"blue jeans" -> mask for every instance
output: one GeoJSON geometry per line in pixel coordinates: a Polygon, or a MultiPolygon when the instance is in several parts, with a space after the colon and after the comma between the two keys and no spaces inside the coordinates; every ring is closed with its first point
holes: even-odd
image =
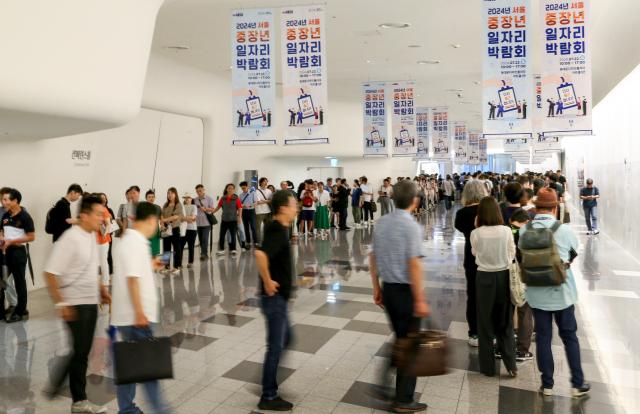
{"type": "Polygon", "coordinates": [[[278,386],[276,377],[278,366],[282,352],[291,340],[291,330],[289,324],[287,306],[287,300],[279,294],[271,296],[263,295],[261,298],[262,311],[266,319],[267,329],[267,350],[265,357],[263,368],[262,384],[263,388],[262,399],[272,400],[277,397],[278,386]]]}
{"type": "Polygon", "coordinates": [[[201,257],[208,257],[209,247],[209,239],[211,231],[211,226],[199,226],[197,229],[199,242],[200,246],[200,253],[201,257]]]}
{"type": "MultiPolygon", "coordinates": [[[[136,394],[136,384],[117,385],[117,397],[119,410],[119,414],[137,414],[142,413],[141,409],[137,407],[134,401],[136,394]]],[[[161,394],[159,380],[146,382],[141,384],[144,388],[148,399],[151,405],[153,413],[162,414],[168,413],[171,411],[162,398],[161,394]]],[[[138,328],[134,326],[120,326],[117,328],[121,335],[124,341],[132,341],[148,339],[153,336],[153,324],[147,328],[138,328]]]]}
{"type": "Polygon", "coordinates": [[[581,363],[579,343],[577,335],[577,323],[575,317],[575,309],[573,305],[565,309],[556,311],[548,311],[532,308],[535,324],[538,368],[542,374],[541,377],[543,387],[551,389],[554,384],[554,363],[551,346],[553,329],[552,322],[554,318],[558,329],[559,335],[564,345],[566,355],[571,372],[571,380],[572,386],[576,388],[584,385],[584,375],[581,367],[581,363]]]}
{"type": "Polygon", "coordinates": [[[593,231],[597,230],[597,206],[587,207],[583,207],[584,215],[588,231],[593,231]]]}

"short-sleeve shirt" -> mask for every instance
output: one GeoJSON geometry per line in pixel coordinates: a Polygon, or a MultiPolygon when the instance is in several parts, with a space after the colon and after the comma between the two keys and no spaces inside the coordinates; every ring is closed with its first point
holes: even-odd
{"type": "MultiPolygon", "coordinates": [[[[268,188],[262,189],[260,188],[255,191],[255,199],[256,203],[260,201],[265,201],[271,200],[272,196],[272,192],[268,188]]],[[[268,214],[272,211],[269,204],[260,204],[255,206],[255,210],[256,214],[268,214]]]]}
{"type": "Polygon", "coordinates": [[[45,267],[45,272],[55,275],[58,279],[58,284],[63,300],[71,305],[99,304],[98,247],[95,233],[86,231],[77,225],[73,225],[69,230],[65,231],[54,245],[45,267]]]}
{"type": "Polygon", "coordinates": [[[249,191],[245,193],[240,193],[239,197],[241,202],[242,202],[242,208],[246,210],[251,210],[255,209],[255,192],[249,192],[249,191]]]}
{"type": "MultiPolygon", "coordinates": [[[[184,213],[185,217],[191,217],[196,216],[196,220],[197,218],[197,208],[194,204],[190,204],[188,205],[184,205],[184,213]]],[[[187,225],[187,230],[197,230],[197,223],[195,222],[188,222],[187,225]]]]}
{"type": "Polygon", "coordinates": [[[357,187],[352,191],[351,198],[352,206],[355,207],[359,207],[359,205],[360,199],[362,195],[362,191],[361,188],[357,187]]]}
{"type": "MultiPolygon", "coordinates": [[[[597,187],[593,187],[589,188],[587,187],[583,187],[580,192],[580,196],[590,196],[599,195],[599,191],[597,187]]],[[[590,200],[584,199],[586,200],[582,200],[583,206],[584,207],[586,208],[593,207],[597,206],[597,199],[588,199],[590,200]]]]}
{"type": "Polygon", "coordinates": [[[141,233],[134,229],[127,229],[119,244],[115,245],[114,258],[114,272],[113,279],[111,324],[115,326],[130,326],[135,324],[135,313],[128,286],[127,278],[133,277],[138,279],[140,299],[145,316],[151,322],[157,323],[159,319],[158,305],[159,307],[158,293],[152,263],[150,243],[141,233]]]}
{"type": "MultiPolygon", "coordinates": [[[[260,249],[267,255],[269,262],[269,269],[272,280],[276,281],[280,286],[277,293],[286,299],[290,298],[292,287],[292,260],[289,237],[289,229],[275,219],[266,226],[262,243],[260,249]]],[[[260,291],[263,296],[265,293],[264,286],[260,277],[260,291]]]]}
{"type": "Polygon", "coordinates": [[[367,193],[372,193],[372,187],[368,184],[363,184],[360,186],[362,193],[362,197],[364,202],[371,202],[372,200],[372,194],[364,194],[367,193]]]}
{"type": "Polygon", "coordinates": [[[310,210],[314,211],[316,210],[315,199],[318,198],[318,191],[316,190],[304,190],[301,196],[301,200],[302,200],[307,196],[311,197],[315,200],[312,203],[312,205],[308,207],[302,206],[302,210],[310,210]]]}
{"type": "Polygon", "coordinates": [[[318,200],[318,206],[328,206],[331,200],[331,197],[328,191],[324,190],[326,191],[318,192],[317,196],[318,200]]]}
{"type": "Polygon", "coordinates": [[[7,211],[2,217],[0,224],[0,229],[3,229],[5,240],[14,240],[26,236],[26,234],[35,232],[34,222],[29,214],[22,208],[20,212],[13,216],[7,211]]]}
{"type": "Polygon", "coordinates": [[[397,209],[392,212],[380,218],[376,225],[373,240],[373,252],[381,279],[386,283],[410,284],[409,273],[409,260],[416,257],[420,258],[425,256],[422,229],[406,210],[397,209]]]}
{"type": "Polygon", "coordinates": [[[207,218],[205,212],[201,208],[214,208],[214,202],[212,198],[205,195],[205,198],[195,198],[194,203],[198,208],[196,221],[197,227],[210,227],[210,224],[207,218]]]}

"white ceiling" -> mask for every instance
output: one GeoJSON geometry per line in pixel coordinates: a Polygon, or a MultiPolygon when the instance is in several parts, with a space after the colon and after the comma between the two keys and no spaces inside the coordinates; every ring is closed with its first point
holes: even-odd
{"type": "MultiPolygon", "coordinates": [[[[417,81],[418,105],[449,105],[452,109],[452,119],[468,121],[472,127],[481,127],[481,88],[473,82],[480,82],[482,69],[481,54],[481,0],[327,0],[326,5],[328,43],[327,47],[329,83],[354,86],[369,80],[413,80],[417,81]],[[385,22],[409,22],[412,27],[405,29],[382,29],[377,26],[385,22]],[[439,65],[417,65],[417,60],[441,60],[439,65]],[[462,98],[447,89],[462,89],[462,98]],[[453,48],[452,44],[460,44],[460,48],[453,48]],[[409,45],[421,45],[411,49],[409,45]],[[460,104],[461,100],[472,104],[460,104]]],[[[154,51],[186,64],[230,78],[230,38],[229,18],[231,9],[322,3],[313,1],[273,0],[167,0],[159,12],[153,46],[154,51]],[[172,45],[185,45],[191,47],[189,51],[177,52],[164,48],[172,45]]],[[[640,0],[592,0],[593,32],[594,102],[598,102],[615,84],[640,62],[640,0]]],[[[538,0],[532,0],[536,10],[538,0]]]]}

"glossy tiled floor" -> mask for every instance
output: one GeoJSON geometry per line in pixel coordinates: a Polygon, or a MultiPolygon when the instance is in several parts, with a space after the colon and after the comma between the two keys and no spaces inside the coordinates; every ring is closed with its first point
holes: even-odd
{"type": "MultiPolygon", "coordinates": [[[[587,238],[583,226],[575,226],[583,243],[575,270],[582,299],[578,311],[584,371],[595,388],[589,399],[568,399],[568,372],[560,342],[556,338],[556,397],[544,399],[536,393],[539,374],[533,361],[521,364],[519,378],[487,378],[477,373],[477,352],[466,344],[466,324],[464,316],[465,286],[461,262],[464,239],[451,228],[453,213],[441,210],[424,218],[428,256],[424,259],[427,293],[437,323],[451,336],[450,372],[447,376],[419,379],[416,392],[430,407],[427,413],[501,413],[584,413],[595,414],[640,412],[640,300],[640,264],[605,236],[587,238]]],[[[299,289],[291,310],[295,341],[281,364],[281,394],[295,403],[295,413],[362,413],[385,412],[385,404],[370,397],[371,384],[379,382],[379,369],[384,366],[392,338],[383,312],[373,305],[366,257],[372,234],[368,228],[334,233],[330,240],[302,240],[294,248],[299,289]]],[[[229,257],[196,264],[194,269],[160,280],[163,332],[173,339],[175,379],[163,382],[163,388],[176,413],[253,413],[259,398],[261,363],[265,348],[264,322],[256,305],[257,272],[252,254],[244,253],[234,260],[229,257]]],[[[0,413],[68,413],[70,400],[64,396],[51,402],[40,396],[55,356],[65,353],[66,339],[61,323],[56,318],[45,291],[30,292],[31,321],[19,324],[0,324],[0,413]]],[[[90,361],[88,388],[90,399],[109,406],[109,412],[117,412],[106,331],[107,311],[102,312],[90,361]]]]}

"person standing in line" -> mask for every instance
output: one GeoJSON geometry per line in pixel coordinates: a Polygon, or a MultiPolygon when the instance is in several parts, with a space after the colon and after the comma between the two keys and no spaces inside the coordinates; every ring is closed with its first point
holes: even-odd
{"type": "Polygon", "coordinates": [[[452,180],[451,175],[446,175],[446,179],[443,183],[443,188],[445,204],[446,210],[450,210],[452,207],[452,201],[454,196],[455,188],[454,184],[452,180]]]}
{"type": "Polygon", "coordinates": [[[509,274],[509,265],[514,261],[516,250],[511,229],[504,224],[498,204],[493,197],[487,196],[479,202],[476,223],[476,229],[471,232],[470,239],[473,254],[478,267],[476,281],[479,347],[479,359],[480,371],[485,375],[490,377],[495,375],[495,359],[493,347],[493,337],[497,339],[497,350],[500,354],[506,369],[511,377],[517,376],[513,322],[513,315],[514,309],[510,299],[509,274]]]}
{"type": "MultiPolygon", "coordinates": [[[[150,238],[152,256],[157,256],[161,254],[161,230],[159,225],[156,233],[150,238]]],[[[154,190],[149,189],[145,195],[145,200],[156,208],[156,212],[159,219],[162,214],[162,209],[159,205],[155,204],[156,196],[154,190]]]]}
{"type": "MultiPolygon", "coordinates": [[[[547,397],[553,395],[554,377],[554,361],[551,347],[553,330],[552,321],[555,320],[563,345],[571,374],[572,396],[577,398],[590,392],[590,385],[584,381],[584,375],[581,365],[581,360],[579,340],[577,334],[577,324],[575,316],[575,305],[578,299],[577,289],[574,275],[570,267],[566,271],[566,281],[558,286],[547,286],[543,287],[527,286],[526,299],[533,312],[536,341],[537,362],[538,368],[541,373],[541,383],[540,392],[547,397]]],[[[548,188],[543,188],[538,191],[535,202],[536,208],[536,215],[533,221],[535,225],[551,228],[556,224],[556,212],[558,205],[558,198],[555,190],[548,188]]],[[[562,223],[553,234],[555,245],[562,261],[569,265],[572,260],[571,251],[577,251],[579,246],[578,238],[569,226],[562,223]]],[[[520,242],[527,230],[527,226],[520,228],[520,242]]]]}
{"type": "Polygon", "coordinates": [[[471,180],[464,186],[461,198],[462,203],[464,207],[456,212],[454,227],[459,231],[464,234],[465,240],[463,266],[465,271],[467,299],[466,306],[466,317],[468,325],[468,344],[473,347],[478,347],[478,328],[477,305],[476,280],[478,266],[472,253],[470,238],[472,232],[475,228],[476,218],[479,204],[482,199],[488,196],[487,188],[480,180],[471,180]]]}
{"type": "Polygon", "coordinates": [[[118,212],[116,216],[116,222],[120,230],[116,233],[116,237],[120,237],[126,229],[127,219],[127,212],[128,206],[130,202],[130,188],[125,193],[125,198],[126,202],[119,205],[118,212]]]}
{"type": "Polygon", "coordinates": [[[255,193],[256,228],[257,238],[256,243],[260,244],[263,239],[264,228],[269,221],[272,211],[270,206],[272,193],[268,188],[268,180],[265,176],[259,179],[259,187],[255,193]]]}
{"type": "MultiPolygon", "coordinates": [[[[158,289],[153,272],[162,269],[163,265],[159,258],[152,258],[149,239],[156,233],[159,224],[156,209],[151,203],[141,202],[136,207],[136,219],[125,233],[120,243],[116,246],[114,254],[115,262],[115,269],[113,281],[113,299],[111,321],[124,341],[139,341],[152,339],[159,319],[159,306],[158,289]]],[[[117,385],[117,400],[120,413],[139,413],[143,412],[135,405],[136,384],[117,385]]],[[[150,381],[142,384],[145,389],[153,414],[165,414],[171,411],[164,401],[158,381],[150,381]]]]}
{"type": "Polygon", "coordinates": [[[135,215],[136,207],[139,201],[140,195],[140,188],[136,185],[134,185],[129,188],[129,197],[130,201],[127,207],[127,217],[126,215],[127,229],[129,226],[129,224],[135,221],[135,215]]]}
{"type": "Polygon", "coordinates": [[[314,230],[315,210],[315,205],[318,199],[317,192],[313,190],[313,180],[307,179],[304,183],[304,189],[301,194],[300,199],[302,205],[302,209],[300,215],[300,223],[299,234],[304,235],[313,236],[315,229],[314,230]],[[306,223],[306,229],[304,228],[306,223]]]}
{"type": "MultiPolygon", "coordinates": [[[[369,259],[374,301],[376,305],[383,307],[390,320],[396,339],[405,338],[411,332],[418,330],[420,326],[420,319],[430,315],[430,310],[423,288],[422,259],[425,255],[424,251],[422,230],[412,216],[413,211],[417,208],[417,189],[411,181],[402,181],[393,187],[395,210],[380,219],[373,235],[373,244],[369,259]],[[381,287],[379,278],[383,282],[381,287]]],[[[391,408],[393,412],[401,413],[425,411],[428,405],[414,401],[416,378],[398,368],[396,378],[395,399],[391,408]]]]}
{"type": "Polygon", "coordinates": [[[180,202],[178,193],[176,187],[170,187],[167,192],[167,199],[162,209],[161,222],[165,234],[163,238],[163,252],[171,252],[173,249],[173,267],[171,268],[168,262],[165,268],[175,275],[180,272],[182,265],[182,253],[180,237],[180,225],[184,217],[184,209],[180,202]]]}
{"type": "Polygon", "coordinates": [[[586,181],[586,186],[580,190],[580,199],[582,200],[584,215],[588,231],[588,234],[596,235],[600,233],[597,226],[597,201],[600,197],[598,188],[593,185],[593,179],[589,178],[586,181]]]}
{"type": "Polygon", "coordinates": [[[242,209],[242,204],[239,197],[235,193],[235,185],[230,183],[225,186],[224,192],[218,203],[218,205],[213,211],[213,215],[222,208],[222,213],[218,248],[217,255],[221,256],[225,254],[224,249],[224,244],[227,231],[230,233],[231,240],[229,242],[229,248],[233,257],[237,256],[236,245],[238,223],[241,219],[242,209]]]}
{"type": "Polygon", "coordinates": [[[360,182],[356,179],[353,184],[353,189],[351,194],[351,198],[352,214],[354,219],[355,227],[360,229],[362,218],[362,211],[360,206],[361,202],[362,195],[362,191],[360,187],[360,182]]]}
{"type": "Polygon", "coordinates": [[[181,238],[181,250],[183,255],[185,245],[187,245],[189,250],[188,261],[187,268],[192,268],[195,256],[195,244],[197,236],[197,208],[193,203],[193,196],[188,192],[183,195],[184,217],[184,222],[186,222],[186,231],[185,236],[181,238]]]}
{"type": "Polygon", "coordinates": [[[298,208],[296,199],[290,192],[280,190],[273,195],[272,204],[275,219],[266,226],[263,242],[259,249],[254,252],[260,280],[260,297],[262,312],[265,316],[267,332],[267,349],[263,366],[262,383],[262,393],[258,406],[260,410],[289,411],[294,405],[278,396],[277,371],[281,355],[290,342],[292,336],[288,313],[288,302],[290,298],[293,284],[291,247],[289,241],[288,230],[297,214],[298,208]]]}
{"type": "Polygon", "coordinates": [[[29,313],[27,309],[27,294],[26,269],[28,258],[26,244],[35,241],[35,229],[33,219],[20,205],[23,195],[17,190],[12,188],[2,195],[2,204],[6,212],[0,220],[0,248],[3,252],[4,262],[8,272],[7,276],[12,275],[17,296],[17,303],[12,313],[8,315],[5,309],[5,289],[0,289],[0,318],[5,319],[7,323],[17,322],[29,319],[29,313]]]}
{"type": "Polygon", "coordinates": [[[99,229],[96,233],[96,239],[98,246],[98,261],[102,280],[102,284],[108,286],[110,282],[109,252],[111,241],[111,221],[112,217],[106,206],[106,195],[103,199],[101,194],[93,194],[92,197],[98,198],[103,208],[103,220],[99,229]]]}
{"type": "Polygon", "coordinates": [[[82,199],[78,222],[62,235],[55,244],[45,267],[44,277],[52,300],[59,315],[66,323],[72,338],[73,354],[67,365],[57,378],[52,378],[51,396],[56,396],[68,374],[72,400],[71,413],[107,413],[107,408],[96,405],[88,401],[86,391],[86,378],[89,354],[92,346],[98,314],[98,303],[109,304],[111,300],[107,286],[98,274],[98,246],[96,237],[103,225],[104,217],[104,208],[100,199],[94,195],[82,199]]]}
{"type": "Polygon", "coordinates": [[[383,184],[378,192],[379,196],[379,199],[381,207],[381,216],[388,214],[392,209],[392,199],[391,201],[392,193],[392,189],[391,184],[388,178],[383,180],[383,184]]]}
{"type": "Polygon", "coordinates": [[[208,259],[209,245],[209,237],[210,237],[213,224],[209,220],[210,215],[214,208],[214,200],[210,197],[206,195],[204,186],[202,184],[198,184],[195,188],[197,195],[197,197],[194,204],[196,205],[198,210],[196,222],[197,226],[199,245],[200,243],[200,260],[202,261],[208,259]]]}
{"type": "Polygon", "coordinates": [[[348,213],[348,209],[350,190],[346,179],[341,179],[338,184],[337,193],[337,206],[339,218],[339,230],[345,231],[350,229],[347,225],[348,213]]]}
{"type": "MultiPolygon", "coordinates": [[[[10,274],[4,274],[5,264],[6,264],[3,251],[0,245],[0,291],[4,290],[8,305],[3,315],[9,315],[13,313],[17,304],[17,295],[14,281],[10,274]]],[[[12,189],[8,187],[2,187],[0,190],[0,221],[6,212],[7,212],[3,205],[2,200],[5,194],[7,194],[12,189]]],[[[3,301],[0,305],[0,309],[5,309],[3,301]]],[[[4,320],[4,316],[3,316],[0,320],[4,320]]],[[[24,207],[22,208],[26,211],[24,207]]]]}
{"type": "Polygon", "coordinates": [[[61,235],[75,223],[75,219],[71,216],[71,203],[75,202],[80,199],[83,193],[82,187],[78,184],[71,184],[68,188],[66,196],[61,198],[48,213],[46,231],[47,233],[51,234],[54,243],[59,239],[61,235]]]}
{"type": "Polygon", "coordinates": [[[249,191],[249,187],[247,181],[243,181],[239,184],[242,192],[239,196],[242,206],[242,222],[244,227],[245,241],[245,246],[246,250],[250,250],[251,243],[257,243],[256,221],[255,204],[255,192],[249,191]]]}
{"type": "Polygon", "coordinates": [[[373,190],[372,186],[368,184],[368,180],[366,176],[360,177],[360,186],[362,193],[362,200],[361,204],[363,212],[364,226],[373,225],[374,221],[374,214],[372,209],[373,197],[373,190]]]}
{"type": "Polygon", "coordinates": [[[320,182],[319,181],[318,186],[317,200],[315,216],[315,227],[320,231],[320,235],[323,240],[326,236],[330,228],[328,206],[331,199],[328,191],[326,191],[324,187],[324,183],[320,182]]]}

